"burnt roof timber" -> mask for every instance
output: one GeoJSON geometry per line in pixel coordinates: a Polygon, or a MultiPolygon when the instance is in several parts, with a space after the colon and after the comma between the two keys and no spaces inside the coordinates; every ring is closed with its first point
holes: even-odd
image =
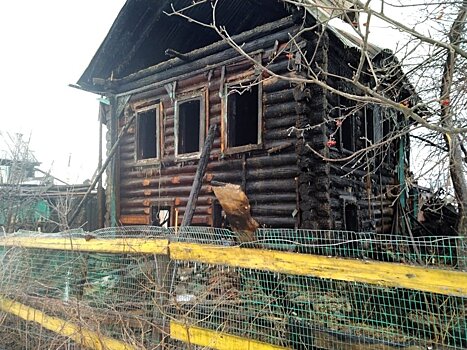
{"type": "Polygon", "coordinates": [[[132,39],[139,44],[139,40],[145,37],[139,34],[140,29],[144,33],[151,28],[160,16],[150,16],[148,21],[144,23],[145,14],[149,14],[151,10],[158,8],[162,14],[163,8],[162,4],[170,3],[171,0],[127,0],[114,21],[106,36],[93,57],[90,63],[78,81],[78,85],[86,91],[99,92],[96,90],[91,90],[87,88],[89,84],[84,83],[86,77],[103,78],[99,72],[106,70],[110,66],[114,66],[108,77],[123,62],[115,63],[116,58],[115,52],[120,58],[123,53],[127,52],[124,56],[126,59],[133,55],[132,47],[134,47],[132,39]],[[129,22],[132,26],[132,31],[128,27],[129,22]]]}
{"type": "MultiPolygon", "coordinates": [[[[93,92],[98,92],[101,88],[92,84],[95,78],[106,80],[112,77],[120,78],[131,73],[167,60],[164,53],[167,47],[181,52],[188,52],[200,47],[204,47],[220,39],[216,32],[207,28],[199,27],[195,30],[191,29],[181,29],[182,18],[170,17],[161,14],[165,11],[170,12],[171,4],[180,9],[192,4],[192,0],[128,0],[120,12],[106,37],[91,61],[89,65],[78,81],[78,85],[84,89],[93,92]],[[156,38],[157,42],[154,46],[152,38],[156,38]]],[[[280,19],[288,14],[280,0],[245,0],[239,1],[221,0],[221,4],[216,13],[216,18],[221,25],[226,25],[232,35],[240,33],[259,25],[280,19]],[[248,21],[238,21],[238,17],[248,18],[248,21]],[[263,10],[268,5],[268,11],[263,10]],[[240,23],[246,23],[246,27],[240,23]]],[[[204,22],[211,22],[210,2],[201,1],[199,6],[193,7],[188,14],[204,22]]]]}
{"type": "MultiPolygon", "coordinates": [[[[186,54],[193,65],[187,66],[187,61],[178,58],[174,58],[160,63],[154,66],[147,68],[123,78],[109,81],[110,85],[108,87],[119,92],[127,92],[143,84],[159,83],[160,85],[176,79],[180,79],[180,74],[193,72],[194,69],[201,69],[208,70],[231,60],[237,61],[239,55],[235,49],[228,43],[224,41],[220,41],[206,47],[195,50],[186,54]],[[210,56],[214,55],[220,53],[213,61],[210,56]],[[172,70],[177,68],[177,71],[172,70]],[[157,74],[157,77],[153,76],[157,74]]],[[[264,38],[264,34],[283,32],[280,37],[285,40],[289,40],[289,33],[288,29],[294,24],[292,15],[277,22],[267,24],[238,35],[232,38],[237,42],[241,43],[255,38],[259,36],[263,37],[255,43],[248,43],[243,48],[246,52],[250,53],[255,50],[264,43],[270,41],[274,41],[278,38],[264,38]]]]}
{"type": "Polygon", "coordinates": [[[163,11],[163,7],[161,6],[156,12],[149,24],[143,30],[143,32],[139,37],[124,60],[123,61],[117,68],[117,72],[124,69],[134,57],[138,49],[143,43],[149,35],[155,24],[160,18],[160,15],[161,17],[163,11]]]}

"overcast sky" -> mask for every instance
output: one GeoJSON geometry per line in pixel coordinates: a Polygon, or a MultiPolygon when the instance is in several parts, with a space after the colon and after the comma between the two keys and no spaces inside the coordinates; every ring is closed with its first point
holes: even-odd
{"type": "Polygon", "coordinates": [[[97,166],[98,142],[98,124],[97,119],[98,107],[97,96],[68,87],[69,83],[75,83],[87,66],[109,29],[125,1],[121,0],[92,0],[70,1],[48,0],[39,1],[27,0],[23,1],[5,1],[0,4],[0,36],[1,40],[0,63],[1,99],[3,103],[0,113],[0,130],[4,136],[6,132],[24,134],[26,139],[31,135],[31,148],[42,165],[42,170],[51,170],[54,175],[72,182],[80,182],[92,176],[97,166]]]}

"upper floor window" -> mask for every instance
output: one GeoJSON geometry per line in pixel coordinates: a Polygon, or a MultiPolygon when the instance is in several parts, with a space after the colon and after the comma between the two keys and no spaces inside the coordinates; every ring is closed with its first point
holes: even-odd
{"type": "Polygon", "coordinates": [[[365,134],[368,144],[373,145],[379,143],[383,138],[383,127],[382,112],[382,108],[378,105],[367,105],[364,110],[365,114],[365,134]]]}
{"type": "Polygon", "coordinates": [[[154,106],[154,105],[137,111],[136,124],[136,160],[159,159],[161,154],[160,145],[160,112],[159,106],[154,106]]]}
{"type": "Polygon", "coordinates": [[[356,127],[355,116],[355,108],[350,101],[340,96],[337,97],[339,106],[336,107],[337,111],[336,128],[337,126],[336,137],[336,143],[339,150],[344,151],[355,151],[355,145],[356,137],[355,133],[356,127]]]}
{"type": "Polygon", "coordinates": [[[199,156],[204,141],[205,133],[205,100],[204,91],[183,95],[175,101],[175,121],[174,125],[175,141],[175,154],[177,158],[181,159],[199,156]]]}
{"type": "Polygon", "coordinates": [[[225,109],[223,118],[224,128],[225,152],[240,152],[258,148],[260,147],[262,140],[262,84],[251,80],[249,81],[237,82],[226,84],[224,94],[224,103],[225,109]]]}
{"type": "Polygon", "coordinates": [[[365,147],[371,147],[368,153],[369,162],[374,165],[375,169],[379,168],[382,164],[384,159],[384,154],[387,153],[387,147],[391,144],[383,142],[384,134],[383,109],[378,105],[365,105],[364,112],[365,121],[364,125],[365,141],[365,147]]]}

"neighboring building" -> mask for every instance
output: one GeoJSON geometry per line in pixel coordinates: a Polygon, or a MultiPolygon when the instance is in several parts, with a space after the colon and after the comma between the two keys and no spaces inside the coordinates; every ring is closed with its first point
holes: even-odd
{"type": "Polygon", "coordinates": [[[43,183],[49,181],[53,181],[52,178],[47,179],[46,177],[37,178],[35,174],[36,168],[41,164],[31,155],[31,159],[25,160],[20,160],[4,158],[0,158],[0,184],[9,185],[20,183],[34,182],[39,183],[43,183]]]}
{"type": "MultiPolygon", "coordinates": [[[[90,187],[85,185],[54,184],[54,177],[38,169],[39,163],[36,159],[22,160],[15,160],[2,158],[0,162],[0,171],[3,176],[0,180],[0,225],[6,233],[21,230],[41,231],[50,232],[60,231],[69,227],[68,222],[69,217],[90,187]]],[[[97,194],[94,190],[89,196],[89,199],[74,221],[72,227],[81,227],[86,230],[94,230],[98,228],[97,203],[97,194]]]]}
{"type": "MultiPolygon", "coordinates": [[[[107,97],[111,104],[105,121],[109,129],[108,146],[110,150],[122,129],[135,112],[136,118],[123,138],[108,172],[108,224],[151,224],[161,217],[161,212],[168,215],[170,225],[179,224],[184,213],[203,144],[210,125],[217,124],[219,132],[216,137],[193,221],[194,225],[222,226],[221,211],[213,193],[210,180],[240,184],[250,200],[253,218],[266,227],[393,231],[399,230],[394,223],[395,215],[405,208],[405,170],[408,165],[408,136],[388,138],[407,123],[396,112],[368,104],[359,104],[314,84],[305,84],[292,80],[314,74],[323,82],[340,91],[359,94],[354,85],[335,76],[353,78],[360,61],[360,41],[348,33],[318,23],[329,18],[329,12],[316,8],[304,9],[281,1],[261,0],[249,1],[219,0],[216,9],[216,23],[224,27],[242,49],[283,79],[273,76],[242,56],[212,30],[175,15],[167,16],[173,9],[189,8],[183,13],[197,21],[212,23],[211,1],[195,4],[187,0],[155,1],[127,0],[105,39],[77,84],[83,89],[107,97]],[[308,146],[328,158],[340,158],[386,139],[384,146],[367,151],[353,160],[345,162],[327,162],[313,153],[308,146]]],[[[413,93],[390,52],[369,45],[361,82],[373,88],[376,74],[387,97],[397,102],[412,103],[413,93]]],[[[328,1],[317,1],[330,10],[328,1]]]]}

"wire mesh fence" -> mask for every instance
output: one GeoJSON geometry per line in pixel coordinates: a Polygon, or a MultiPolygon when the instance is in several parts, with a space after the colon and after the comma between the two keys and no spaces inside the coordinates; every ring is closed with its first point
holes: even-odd
{"type": "Polygon", "coordinates": [[[106,229],[93,232],[74,231],[57,234],[22,233],[4,238],[0,246],[1,275],[0,282],[0,349],[76,349],[80,348],[111,349],[240,349],[255,346],[266,349],[467,349],[467,272],[463,271],[467,257],[458,255],[459,247],[466,242],[460,237],[424,237],[412,238],[339,231],[279,230],[261,229],[256,232],[257,241],[239,245],[232,231],[202,227],[160,228],[144,226],[106,229]],[[168,249],[151,251],[152,244],[163,239],[168,249]]]}
{"type": "MultiPolygon", "coordinates": [[[[257,241],[238,245],[251,247],[330,256],[366,259],[380,261],[406,263],[427,266],[446,266],[450,267],[467,266],[467,256],[461,256],[456,253],[461,244],[466,244],[461,237],[427,236],[410,238],[405,236],[377,234],[373,232],[362,232],[318,230],[270,229],[258,229],[256,233],[257,241]]],[[[178,228],[177,232],[172,228],[168,230],[172,239],[185,242],[195,242],[209,244],[233,246],[237,244],[236,234],[231,231],[213,228],[190,227],[178,228]]]]}
{"type": "MultiPolygon", "coordinates": [[[[352,344],[373,345],[378,348],[397,349],[401,348],[424,349],[441,344],[455,348],[465,348],[465,300],[461,298],[440,296],[400,289],[396,290],[382,287],[373,287],[360,283],[351,283],[270,273],[263,271],[238,269],[222,272],[208,273],[210,282],[204,292],[191,290],[197,283],[186,282],[187,287],[180,287],[173,313],[174,317],[205,328],[237,335],[295,349],[347,349],[352,344]]],[[[198,267],[200,272],[208,268],[202,265],[198,267]]]]}

